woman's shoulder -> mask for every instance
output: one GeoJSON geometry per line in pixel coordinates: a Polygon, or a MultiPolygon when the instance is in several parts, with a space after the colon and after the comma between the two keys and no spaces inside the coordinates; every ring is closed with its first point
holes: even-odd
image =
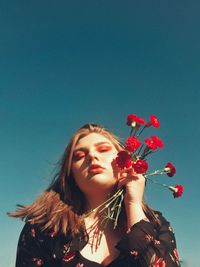
{"type": "Polygon", "coordinates": [[[163,212],[156,210],[154,210],[154,213],[157,218],[162,222],[160,223],[169,223],[168,219],[164,216],[166,215],[163,215],[163,212]]]}
{"type": "Polygon", "coordinates": [[[161,211],[154,211],[156,217],[158,218],[159,222],[158,227],[157,229],[163,232],[169,231],[170,232],[173,234],[174,234],[174,231],[169,220],[167,218],[161,211]]]}

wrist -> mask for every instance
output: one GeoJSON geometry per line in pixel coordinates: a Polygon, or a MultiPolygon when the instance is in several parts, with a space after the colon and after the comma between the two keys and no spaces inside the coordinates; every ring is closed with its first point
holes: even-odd
{"type": "Polygon", "coordinates": [[[129,201],[125,203],[125,206],[130,207],[134,207],[132,208],[137,207],[141,207],[142,209],[143,203],[142,205],[142,201],[129,201]]]}
{"type": "Polygon", "coordinates": [[[128,229],[135,224],[140,221],[144,219],[146,220],[146,216],[143,210],[143,206],[141,202],[128,202],[126,205],[127,222],[127,227],[128,229]]]}

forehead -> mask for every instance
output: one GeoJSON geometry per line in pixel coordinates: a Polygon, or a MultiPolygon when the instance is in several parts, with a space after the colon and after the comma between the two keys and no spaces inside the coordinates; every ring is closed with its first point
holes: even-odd
{"type": "Polygon", "coordinates": [[[85,146],[98,144],[103,143],[107,143],[111,145],[113,145],[113,142],[108,138],[100,134],[96,133],[91,133],[87,135],[78,140],[78,141],[75,146],[75,149],[77,149],[77,148],[85,146]]]}

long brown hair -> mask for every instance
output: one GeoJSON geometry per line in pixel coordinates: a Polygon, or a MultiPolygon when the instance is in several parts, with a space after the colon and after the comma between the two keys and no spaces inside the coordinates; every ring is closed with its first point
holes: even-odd
{"type": "MultiPolygon", "coordinates": [[[[8,213],[9,216],[15,217],[19,217],[23,220],[30,223],[39,225],[42,230],[52,230],[66,234],[69,230],[73,233],[79,233],[83,226],[83,216],[85,201],[84,195],[76,184],[71,172],[71,167],[74,148],[79,140],[90,133],[97,133],[102,135],[109,139],[114,145],[118,151],[123,150],[123,144],[120,142],[119,138],[105,128],[100,125],[91,123],[93,124],[87,124],[82,127],[73,135],[68,144],[61,159],[57,164],[58,170],[52,182],[46,190],[30,205],[25,206],[19,205],[16,211],[8,213]]],[[[159,223],[152,209],[149,208],[147,204],[143,203],[143,208],[146,215],[156,223],[159,223]]]]}

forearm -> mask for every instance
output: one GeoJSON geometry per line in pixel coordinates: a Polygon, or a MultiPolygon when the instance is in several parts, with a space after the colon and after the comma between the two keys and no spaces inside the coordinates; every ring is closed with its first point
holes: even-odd
{"type": "Polygon", "coordinates": [[[141,203],[127,203],[126,206],[127,222],[127,229],[128,229],[135,224],[140,221],[144,219],[147,220],[146,216],[143,210],[142,205],[141,203]]]}

